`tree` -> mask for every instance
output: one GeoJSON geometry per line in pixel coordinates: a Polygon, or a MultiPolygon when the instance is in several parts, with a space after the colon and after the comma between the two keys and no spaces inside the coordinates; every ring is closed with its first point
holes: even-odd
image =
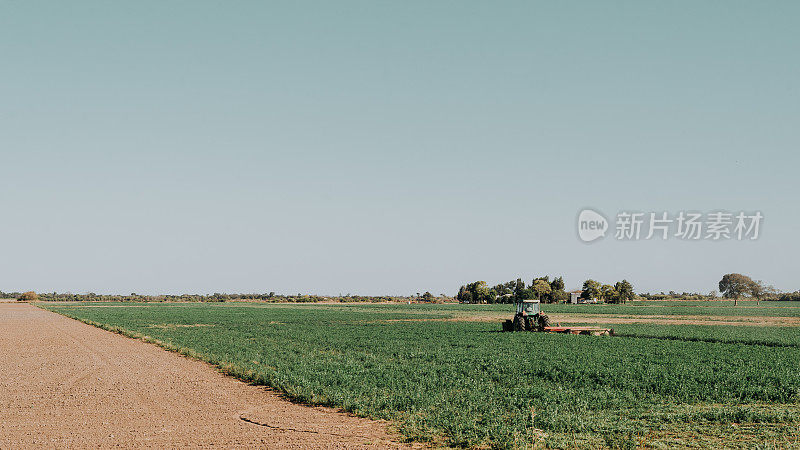
{"type": "Polygon", "coordinates": [[[426,291],[422,296],[422,300],[425,302],[432,302],[434,298],[434,297],[430,292],[426,291]]]}
{"type": "Polygon", "coordinates": [[[569,295],[563,290],[556,290],[551,293],[552,302],[557,303],[565,303],[569,300],[569,295]]]}
{"type": "Polygon", "coordinates": [[[513,288],[514,298],[518,300],[521,299],[526,298],[528,298],[523,296],[523,291],[525,291],[526,287],[524,282],[521,278],[517,278],[513,283],[513,288]]]}
{"type": "Polygon", "coordinates": [[[600,283],[591,279],[589,279],[584,282],[581,297],[585,299],[599,298],[601,293],[600,290],[600,283]]]}
{"type": "Polygon", "coordinates": [[[506,284],[499,284],[493,287],[493,289],[498,296],[502,296],[508,294],[510,294],[514,291],[508,287],[506,282],[506,284]]]}
{"type": "Polygon", "coordinates": [[[537,277],[532,280],[531,285],[531,286],[537,282],[535,281],[542,280],[548,283],[549,285],[550,279],[549,281],[549,276],[546,276],[542,277],[537,277]]]}
{"type": "Polygon", "coordinates": [[[20,295],[20,296],[17,301],[37,301],[38,299],[38,295],[33,291],[29,291],[20,295]]]}
{"type": "Polygon", "coordinates": [[[730,298],[734,299],[734,306],[737,306],[737,300],[746,294],[749,294],[753,286],[754,282],[750,277],[736,273],[732,273],[728,274],[725,274],[719,283],[719,290],[725,298],[730,298]]]}
{"type": "Polygon", "coordinates": [[[770,285],[766,285],[763,281],[760,280],[752,282],[749,288],[749,294],[757,300],[757,306],[761,300],[777,293],[777,289],[770,285]]]}
{"type": "Polygon", "coordinates": [[[467,290],[466,286],[462,285],[459,289],[458,294],[457,292],[456,299],[461,303],[471,303],[471,295],[467,290]]]}
{"type": "Polygon", "coordinates": [[[489,287],[485,281],[478,281],[470,285],[474,298],[478,303],[488,303],[490,296],[489,287]]]}
{"type": "Polygon", "coordinates": [[[600,295],[603,301],[609,303],[614,303],[618,301],[617,292],[613,286],[607,284],[603,284],[600,288],[600,295]]]}
{"type": "Polygon", "coordinates": [[[517,294],[515,295],[515,299],[518,300],[524,300],[533,299],[537,298],[537,294],[531,289],[527,288],[522,290],[517,294]]]}
{"type": "Polygon", "coordinates": [[[465,286],[461,286],[457,295],[456,296],[457,300],[462,303],[487,303],[494,300],[494,292],[493,294],[485,281],[476,281],[465,286]]]}
{"type": "Polygon", "coordinates": [[[635,295],[633,287],[631,283],[626,280],[622,280],[622,281],[615,284],[615,289],[617,292],[620,301],[625,302],[634,299],[635,295]]]}
{"type": "Polygon", "coordinates": [[[550,284],[546,280],[542,279],[537,279],[539,280],[535,280],[531,287],[531,289],[534,293],[537,299],[541,300],[543,296],[548,296],[552,291],[550,284]]]}
{"type": "Polygon", "coordinates": [[[553,279],[550,283],[551,289],[553,291],[564,291],[565,287],[565,283],[564,282],[563,277],[558,277],[553,279]]]}

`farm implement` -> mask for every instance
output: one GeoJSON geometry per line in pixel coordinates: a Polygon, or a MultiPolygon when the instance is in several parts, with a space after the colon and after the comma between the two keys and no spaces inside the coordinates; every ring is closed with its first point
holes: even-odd
{"type": "Polygon", "coordinates": [[[503,331],[530,331],[599,336],[606,336],[615,334],[612,329],[594,327],[574,326],[551,326],[549,317],[540,311],[540,304],[539,300],[524,300],[516,303],[516,312],[513,320],[506,320],[503,324],[503,331]]]}

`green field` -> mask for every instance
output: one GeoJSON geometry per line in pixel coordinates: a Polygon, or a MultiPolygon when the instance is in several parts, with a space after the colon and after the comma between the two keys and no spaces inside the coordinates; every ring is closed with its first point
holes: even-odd
{"type": "MultiPolygon", "coordinates": [[[[355,414],[391,420],[407,439],[453,446],[519,448],[533,445],[572,448],[696,445],[711,448],[723,446],[800,446],[800,331],[791,327],[614,324],[621,337],[601,337],[530,333],[499,333],[499,322],[471,320],[487,314],[511,314],[511,305],[452,305],[330,304],[310,305],[227,303],[215,304],[68,305],[39,305],[48,309],[119,332],[143,338],[209,362],[244,380],[275,387],[293,400],[342,408],[355,414]]],[[[734,308],[726,306],[687,307],[667,303],[659,306],[615,305],[545,305],[546,311],[566,314],[695,315],[695,310],[713,310],[715,315],[798,317],[799,306],[734,308]]]]}
{"type": "Polygon", "coordinates": [[[778,307],[762,302],[760,306],[753,305],[735,306],[704,305],[684,304],[688,302],[666,302],[660,305],[652,305],[648,302],[642,302],[638,304],[629,305],[582,304],[574,305],[567,304],[547,305],[542,306],[549,313],[557,313],[561,312],[587,314],[653,315],[700,316],[733,316],[746,317],[751,316],[774,317],[800,317],[800,305],[787,305],[778,307]]]}

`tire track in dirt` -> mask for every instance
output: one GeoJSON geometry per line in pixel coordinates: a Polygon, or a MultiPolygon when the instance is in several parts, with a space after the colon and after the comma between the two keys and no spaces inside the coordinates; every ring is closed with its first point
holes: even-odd
{"type": "Polygon", "coordinates": [[[354,417],[329,408],[311,407],[291,403],[269,389],[249,385],[223,375],[207,364],[166,351],[156,346],[108,332],[26,304],[1,303],[0,311],[0,448],[96,448],[125,447],[171,448],[182,447],[293,448],[397,448],[406,446],[398,443],[399,437],[387,431],[388,423],[354,417]]]}

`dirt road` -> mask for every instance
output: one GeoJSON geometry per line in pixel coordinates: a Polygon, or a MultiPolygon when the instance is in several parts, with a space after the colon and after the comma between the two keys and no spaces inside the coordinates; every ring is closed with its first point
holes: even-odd
{"type": "Polygon", "coordinates": [[[375,448],[398,447],[395,436],[388,433],[386,423],[357,418],[330,409],[307,407],[290,403],[271,391],[243,383],[218,373],[210,366],[166,351],[152,345],[101,330],[27,304],[0,303],[0,448],[41,447],[147,447],[164,448],[187,447],[336,448],[375,448]]]}

